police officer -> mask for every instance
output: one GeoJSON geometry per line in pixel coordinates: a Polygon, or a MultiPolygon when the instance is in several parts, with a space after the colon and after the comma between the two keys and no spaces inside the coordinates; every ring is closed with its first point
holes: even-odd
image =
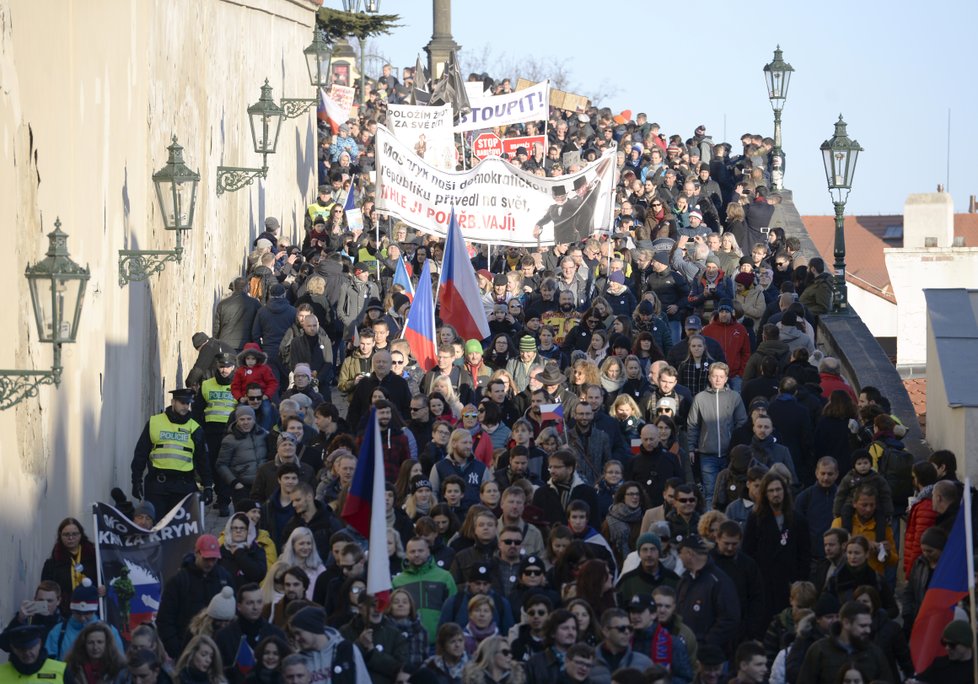
{"type": "Polygon", "coordinates": [[[331,186],[325,184],[318,186],[318,196],[317,201],[307,206],[304,224],[305,231],[308,233],[311,229],[317,217],[321,216],[324,221],[328,220],[330,212],[334,202],[331,196],[331,186]]]}
{"type": "MultiPolygon", "coordinates": [[[[203,381],[200,388],[198,401],[193,404],[191,414],[194,421],[203,426],[208,458],[208,463],[211,473],[216,472],[216,463],[222,440],[226,433],[229,420],[237,405],[231,391],[231,383],[234,377],[236,358],[233,354],[224,353],[216,358],[217,371],[214,376],[203,381]]],[[[218,505],[227,505],[230,501],[230,492],[221,480],[216,478],[218,505]]]]}
{"type": "Polygon", "coordinates": [[[161,517],[169,511],[187,495],[197,490],[195,476],[199,478],[204,488],[202,498],[205,506],[213,501],[213,480],[208,463],[203,429],[190,415],[194,392],[189,389],[171,390],[171,405],[162,412],[151,417],[141,435],[135,449],[132,464],[132,494],[134,498],[149,500],[161,517]],[[143,475],[146,470],[144,487],[143,475]]]}
{"type": "Polygon", "coordinates": [[[63,680],[66,664],[50,658],[44,649],[42,639],[45,628],[41,625],[28,624],[9,627],[0,636],[0,648],[10,654],[10,661],[0,666],[0,684],[42,684],[60,684],[63,680]]]}

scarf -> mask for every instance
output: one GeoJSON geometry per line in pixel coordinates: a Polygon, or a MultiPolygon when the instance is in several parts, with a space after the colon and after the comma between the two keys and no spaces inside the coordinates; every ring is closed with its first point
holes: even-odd
{"type": "Polygon", "coordinates": [[[468,657],[466,653],[463,653],[462,658],[454,665],[448,665],[444,660],[442,656],[438,655],[432,656],[431,660],[436,666],[436,667],[445,672],[452,678],[457,681],[460,680],[463,670],[468,661],[468,657]]]}
{"type": "Polygon", "coordinates": [[[656,664],[671,665],[672,661],[672,653],[673,649],[672,636],[662,625],[657,624],[653,632],[650,656],[653,662],[656,664]]]}
{"type": "Polygon", "coordinates": [[[472,637],[478,642],[480,642],[487,638],[499,634],[498,629],[494,621],[487,627],[483,629],[478,628],[471,620],[467,624],[465,630],[468,635],[472,637]]]}
{"type": "Polygon", "coordinates": [[[620,378],[616,380],[609,378],[606,374],[602,373],[600,379],[603,389],[610,394],[614,393],[619,391],[625,383],[625,378],[620,378]]]}
{"type": "MultiPolygon", "coordinates": [[[[432,500],[430,497],[428,501],[425,505],[415,500],[415,512],[417,517],[424,516],[428,516],[432,506],[432,500]]],[[[392,521],[389,520],[388,523],[392,525],[392,521]]]]}
{"type": "Polygon", "coordinates": [[[82,667],[86,681],[90,684],[97,684],[102,678],[105,673],[104,663],[98,662],[90,662],[84,663],[82,667]]]}
{"type": "Polygon", "coordinates": [[[641,507],[632,508],[623,503],[615,503],[610,508],[606,520],[609,532],[609,541],[612,547],[621,553],[622,557],[626,556],[630,550],[630,543],[631,525],[640,522],[644,512],[641,507]]]}
{"type": "Polygon", "coordinates": [[[46,650],[42,647],[36,660],[32,664],[27,664],[20,660],[12,650],[9,655],[9,661],[17,672],[22,676],[30,676],[36,674],[43,666],[48,657],[46,650]]]}

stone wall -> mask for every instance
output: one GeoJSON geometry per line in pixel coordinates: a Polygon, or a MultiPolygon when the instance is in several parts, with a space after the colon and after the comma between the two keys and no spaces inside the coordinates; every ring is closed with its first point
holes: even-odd
{"type": "Polygon", "coordinates": [[[313,97],[301,51],[311,40],[316,4],[308,0],[90,0],[81,2],[0,1],[0,220],[7,236],[6,268],[0,274],[6,305],[0,309],[0,327],[8,332],[0,351],[1,368],[39,369],[51,367],[51,347],[38,343],[23,269],[42,258],[56,215],[61,218],[73,259],[92,268],[76,345],[66,345],[61,389],[44,388],[38,396],[0,414],[0,520],[0,620],[5,620],[33,589],[61,518],[72,514],[91,527],[90,504],[119,484],[129,493],[129,463],[134,443],[148,415],[162,405],[166,391],[180,385],[196,355],[189,340],[195,330],[211,331],[213,307],[237,274],[266,214],[280,217],[285,235],[297,235],[306,201],[315,192],[315,111],[283,123],[277,154],[269,158],[268,181],[217,198],[214,181],[217,165],[261,166],[251,144],[246,108],[258,99],[261,82],[268,77],[276,97],[313,97]],[[202,174],[194,230],[185,238],[185,259],[149,282],[119,288],[118,249],[172,249],[173,235],[162,228],[150,175],[164,165],[171,134],[179,136],[188,165],[202,174]]]}

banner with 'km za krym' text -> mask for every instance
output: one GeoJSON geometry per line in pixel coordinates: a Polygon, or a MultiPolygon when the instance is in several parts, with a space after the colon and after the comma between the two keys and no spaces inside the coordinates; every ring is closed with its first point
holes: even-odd
{"type": "Polygon", "coordinates": [[[498,158],[489,158],[467,171],[449,172],[434,168],[397,139],[384,127],[378,126],[376,139],[377,161],[376,208],[381,212],[393,216],[420,231],[446,237],[450,211],[454,207],[461,231],[466,240],[479,243],[524,246],[576,242],[595,232],[609,231],[612,218],[616,150],[613,146],[598,159],[574,174],[551,178],[539,177],[521,170],[498,158]]]}
{"type": "Polygon", "coordinates": [[[163,584],[179,570],[186,554],[194,552],[196,539],[204,530],[199,493],[188,495],[149,530],[142,528],[110,504],[98,502],[93,507],[99,562],[99,584],[106,587],[104,619],[115,626],[126,640],[136,626],[154,619],[159,607],[163,584]]]}

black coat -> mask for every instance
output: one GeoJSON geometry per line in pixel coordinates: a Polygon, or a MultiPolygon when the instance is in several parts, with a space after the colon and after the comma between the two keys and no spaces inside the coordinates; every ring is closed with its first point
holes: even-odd
{"type": "Polygon", "coordinates": [[[218,304],[214,314],[214,337],[234,348],[235,352],[240,352],[246,343],[252,341],[251,333],[255,318],[261,306],[261,302],[245,292],[233,293],[218,304]]]}
{"type": "MultiPolygon", "coordinates": [[[[533,496],[532,504],[542,510],[543,518],[550,524],[565,524],[567,519],[564,506],[561,502],[561,497],[555,488],[551,486],[549,482],[536,490],[533,496]]],[[[587,503],[590,508],[590,516],[589,523],[593,526],[600,525],[597,496],[593,486],[578,480],[578,484],[572,487],[568,501],[578,499],[587,503]]]]}
{"type": "Polygon", "coordinates": [[[213,377],[216,369],[215,364],[217,356],[227,353],[234,354],[238,351],[230,345],[215,338],[211,338],[198,349],[198,356],[185,381],[185,387],[197,387],[205,380],[213,377]]]}
{"type": "Polygon", "coordinates": [[[757,562],[739,550],[734,557],[721,556],[714,548],[710,555],[717,566],[733,580],[740,601],[741,617],[739,640],[748,639],[762,639],[767,628],[765,604],[766,589],[757,562]]]}
{"type": "Polygon", "coordinates": [[[238,616],[215,634],[214,639],[221,655],[225,674],[230,683],[243,682],[244,677],[235,665],[236,658],[242,636],[246,638],[250,648],[254,651],[260,641],[269,636],[275,636],[285,640],[286,636],[282,630],[262,618],[254,622],[247,622],[238,616]]]}
{"type": "Polygon", "coordinates": [[[776,520],[770,514],[759,518],[756,511],[750,513],[744,529],[743,551],[757,562],[766,585],[768,601],[765,623],[770,621],[770,617],[789,605],[790,583],[801,580],[808,580],[810,573],[810,537],[807,522],[792,512],[786,512],[785,530],[779,530],[776,520]]]}
{"type": "Polygon", "coordinates": [[[649,507],[654,507],[662,505],[665,482],[672,477],[684,478],[683,468],[676,456],[660,447],[652,452],[647,452],[643,447],[634,458],[627,462],[624,475],[626,481],[633,480],[639,484],[644,491],[646,496],[645,504],[649,507]]]}
{"type": "MultiPolygon", "coordinates": [[[[66,617],[71,613],[69,609],[72,593],[72,559],[63,548],[59,540],[51,557],[44,561],[41,574],[41,580],[48,580],[56,582],[61,589],[61,599],[59,607],[62,614],[66,617]]],[[[83,575],[91,579],[95,584],[97,577],[97,565],[95,547],[90,543],[82,543],[80,557],[83,575]]]]}
{"type": "Polygon", "coordinates": [[[189,638],[188,627],[193,616],[209,605],[211,599],[222,590],[224,586],[234,586],[234,579],[224,567],[217,565],[207,576],[195,565],[194,556],[189,553],[185,558],[181,569],[164,584],[156,622],[159,635],[168,654],[172,657],[180,655],[189,638]]]}
{"type": "Polygon", "coordinates": [[[260,583],[264,577],[267,569],[267,558],[264,550],[254,542],[250,546],[236,549],[233,553],[225,546],[220,547],[222,556],[219,562],[220,566],[227,570],[234,579],[234,585],[236,589],[250,583],[260,583]]]}
{"type": "Polygon", "coordinates": [[[356,384],[350,403],[347,415],[347,420],[350,426],[357,426],[363,416],[370,411],[370,399],[374,389],[379,386],[387,392],[391,402],[398,410],[402,417],[409,416],[411,392],[407,381],[393,373],[389,373],[382,380],[378,379],[375,373],[371,374],[356,384]]]}

